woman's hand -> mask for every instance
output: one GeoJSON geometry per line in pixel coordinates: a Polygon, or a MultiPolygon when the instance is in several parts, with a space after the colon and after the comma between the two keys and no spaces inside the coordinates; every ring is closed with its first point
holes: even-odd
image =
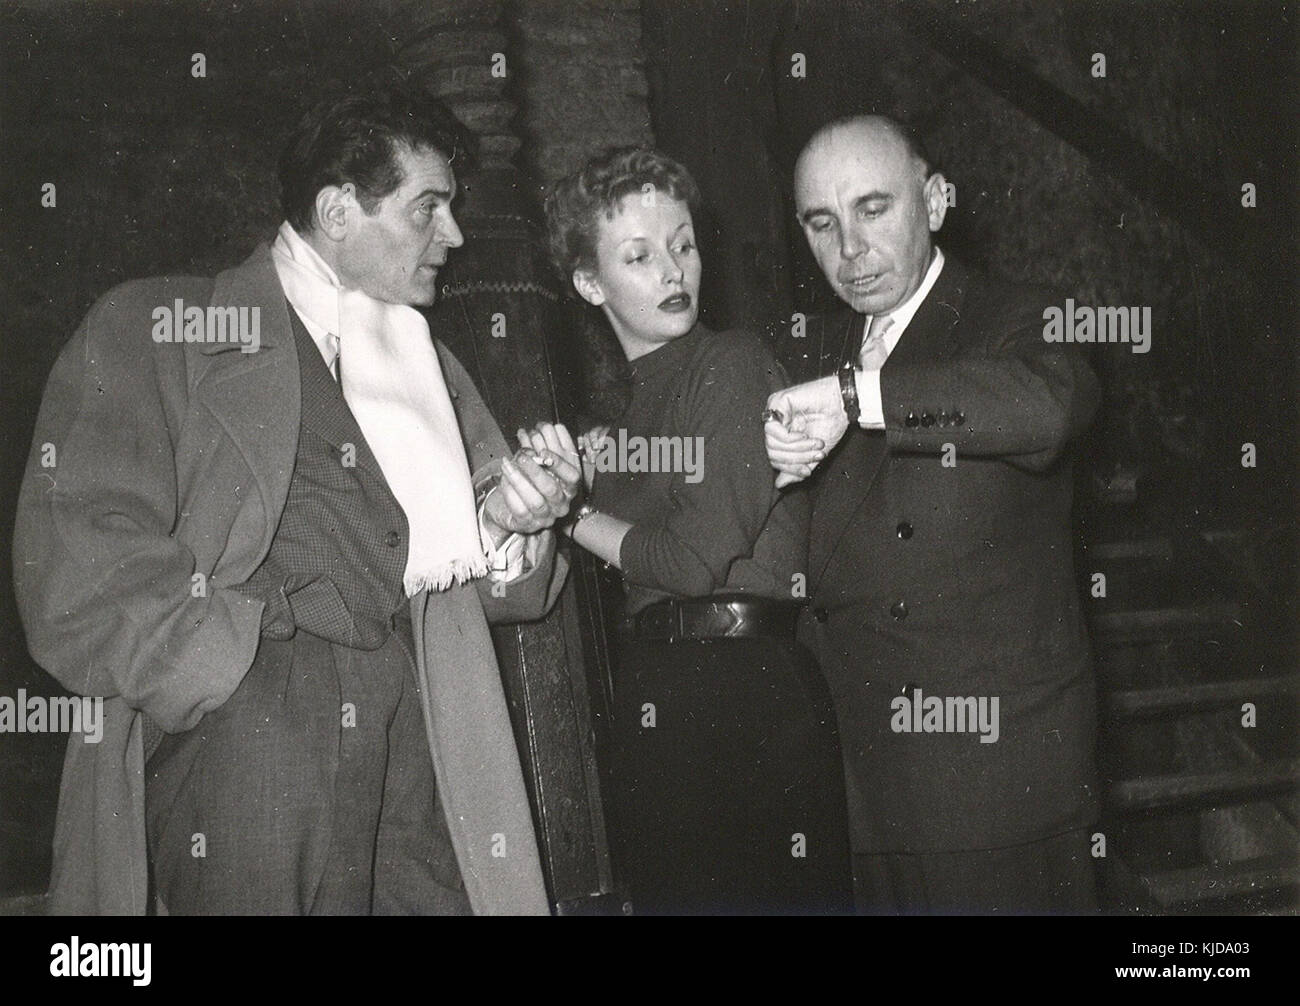
{"type": "Polygon", "coordinates": [[[830,376],[774,392],[768,399],[764,427],[766,448],[771,466],[779,472],[774,483],[778,489],[807,478],[846,433],[848,422],[839,389],[838,377],[830,376]]]}
{"type": "MultiPolygon", "coordinates": [[[[541,428],[552,424],[538,424],[539,439],[535,443],[520,430],[522,448],[512,458],[503,460],[500,481],[485,500],[485,518],[506,536],[510,533],[533,533],[552,526],[557,520],[567,515],[571,502],[577,495],[581,477],[581,469],[577,452],[566,430],[561,437],[552,426],[549,442],[541,428]]],[[[494,541],[500,536],[494,533],[494,541]]]]}
{"type": "Polygon", "coordinates": [[[585,433],[579,436],[577,444],[582,460],[583,481],[589,494],[592,490],[596,468],[596,457],[600,451],[602,443],[608,435],[610,427],[606,425],[593,427],[585,433]]]}
{"type": "Polygon", "coordinates": [[[550,458],[549,463],[557,476],[567,479],[572,475],[575,495],[578,478],[585,478],[584,466],[578,449],[565,425],[540,422],[530,430],[518,429],[517,436],[523,453],[540,458],[550,458]]]}
{"type": "MultiPolygon", "coordinates": [[[[595,471],[595,456],[608,432],[608,426],[595,427],[578,439],[585,449],[581,454],[565,426],[560,424],[540,423],[531,431],[519,430],[517,436],[523,448],[520,455],[556,458],[554,470],[572,471],[584,480],[589,490],[595,471]]],[[[621,568],[621,542],[633,525],[610,514],[591,512],[568,529],[575,543],[616,568],[621,568]]]]}

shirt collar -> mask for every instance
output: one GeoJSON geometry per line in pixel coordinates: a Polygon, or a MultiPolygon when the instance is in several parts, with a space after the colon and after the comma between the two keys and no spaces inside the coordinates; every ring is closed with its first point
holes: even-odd
{"type": "MultiPolygon", "coordinates": [[[[318,317],[325,312],[308,310],[307,292],[300,280],[289,274],[280,263],[276,263],[277,272],[286,295],[327,364],[333,371],[333,364],[338,353],[337,336],[319,322],[318,317]]],[[[274,245],[303,269],[328,285],[336,288],[340,286],[336,273],[311,245],[301,237],[287,220],[279,226],[274,245]]]]}
{"type": "MultiPolygon", "coordinates": [[[[941,249],[936,245],[932,259],[922,282],[915,292],[901,305],[890,313],[895,323],[883,333],[887,351],[892,352],[907,327],[936,282],[942,270],[945,259],[941,249]]],[[[869,316],[864,320],[863,335],[868,331],[873,317],[869,316]]]]}

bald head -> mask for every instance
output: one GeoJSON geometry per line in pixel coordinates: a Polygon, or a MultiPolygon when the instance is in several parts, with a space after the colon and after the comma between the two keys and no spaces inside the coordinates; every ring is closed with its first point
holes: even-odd
{"type": "Polygon", "coordinates": [[[932,256],[931,234],[938,231],[945,215],[944,178],[932,172],[918,142],[905,127],[887,117],[862,115],[837,120],[820,129],[803,149],[796,165],[794,182],[796,210],[811,249],[828,280],[840,298],[864,314],[888,313],[903,303],[920,286],[932,256]]]}
{"type": "Polygon", "coordinates": [[[930,163],[919,138],[911,128],[887,116],[859,114],[837,118],[821,127],[806,143],[800,156],[800,161],[812,148],[828,144],[841,143],[877,146],[884,146],[908,156],[924,180],[930,173],[930,163]]]}

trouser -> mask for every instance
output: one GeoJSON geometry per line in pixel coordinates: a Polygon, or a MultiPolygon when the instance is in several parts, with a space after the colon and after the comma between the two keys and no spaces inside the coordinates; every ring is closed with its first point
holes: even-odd
{"type": "Polygon", "coordinates": [[[262,640],[254,664],[232,697],[188,732],[165,737],[146,765],[146,805],[151,862],[157,895],[169,914],[469,914],[469,907],[441,807],[437,803],[433,771],[416,683],[409,624],[403,623],[377,651],[351,650],[300,631],[289,641],[262,640]]]}
{"type": "Polygon", "coordinates": [[[617,875],[637,914],[848,913],[852,905],[847,820],[835,722],[828,691],[809,652],[792,640],[766,637],[659,642],[626,638],[620,641],[611,735],[610,843],[617,875]]]}
{"type": "Polygon", "coordinates": [[[862,854],[853,855],[855,901],[858,914],[1091,914],[1097,909],[1094,865],[1090,847],[1090,829],[1084,828],[1011,847],[953,852],[862,854]]]}

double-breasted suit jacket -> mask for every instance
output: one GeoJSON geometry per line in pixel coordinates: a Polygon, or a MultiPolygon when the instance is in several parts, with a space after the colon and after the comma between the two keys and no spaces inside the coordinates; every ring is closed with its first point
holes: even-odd
{"type": "MultiPolygon", "coordinates": [[[[880,379],[885,431],[852,428],[814,475],[809,570],[810,603],[801,622],[801,637],[817,652],[838,709],[855,853],[956,851],[1011,846],[1082,826],[1095,815],[1094,682],[1072,566],[1070,441],[1086,428],[1099,401],[1097,380],[1076,347],[1044,342],[1042,310],[1053,298],[1041,291],[991,281],[950,258],[882,368],[880,379]]],[[[859,346],[864,318],[846,309],[810,321],[803,379],[829,374],[859,346]]]]}
{"type": "MultiPolygon", "coordinates": [[[[60,355],[48,381],[19,502],[14,549],[17,596],[30,650],[38,663],[75,694],[105,697],[103,740],[95,745],[70,737],[59,800],[51,897],[56,913],[138,913],[146,910],[147,866],[143,799],[145,717],[166,732],[189,730],[233,693],[255,658],[264,603],[239,589],[266,557],[290,488],[302,404],[299,363],[287,304],[267,246],[263,245],[242,265],[212,278],[158,278],[125,283],[99,299],[60,355]],[[260,312],[260,348],[245,353],[238,342],[155,342],[155,310],[181,301],[184,306],[227,306],[260,312]],[[56,465],[42,467],[45,444],[54,444],[56,465]]],[[[565,570],[546,532],[531,572],[494,590],[485,580],[410,599],[419,687],[440,794],[471,905],[477,913],[548,911],[529,807],[487,623],[540,617],[557,596],[565,570]],[[490,854],[502,834],[510,856],[490,854]]],[[[509,448],[462,367],[438,346],[476,486],[497,472],[509,448]]]]}

